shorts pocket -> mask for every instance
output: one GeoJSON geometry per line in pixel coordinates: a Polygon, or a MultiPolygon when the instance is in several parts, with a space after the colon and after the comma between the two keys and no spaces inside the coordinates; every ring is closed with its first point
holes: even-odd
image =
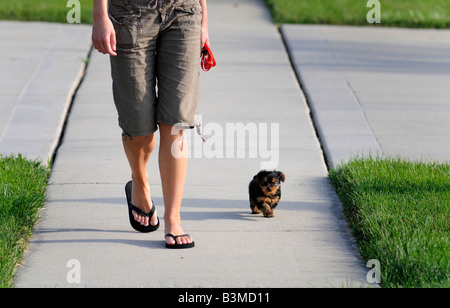
{"type": "Polygon", "coordinates": [[[113,24],[116,34],[116,44],[118,49],[130,49],[134,47],[137,47],[141,29],[141,23],[140,19],[141,15],[140,11],[132,11],[134,12],[112,13],[109,14],[109,17],[113,24]]]}
{"type": "Polygon", "coordinates": [[[198,1],[197,3],[191,4],[182,3],[179,5],[175,7],[175,10],[190,14],[201,13],[201,7],[198,1]]]}
{"type": "Polygon", "coordinates": [[[179,27],[184,32],[188,32],[199,33],[202,15],[202,8],[198,1],[191,3],[182,3],[174,8],[179,27]]]}

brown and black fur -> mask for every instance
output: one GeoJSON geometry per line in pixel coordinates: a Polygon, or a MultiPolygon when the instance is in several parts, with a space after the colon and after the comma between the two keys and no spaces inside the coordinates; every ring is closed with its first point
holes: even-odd
{"type": "Polygon", "coordinates": [[[257,214],[261,212],[266,217],[274,217],[273,213],[275,208],[278,204],[280,200],[281,196],[281,191],[280,187],[281,183],[285,181],[285,176],[282,172],[278,171],[269,171],[263,170],[253,177],[253,179],[249,185],[249,191],[250,207],[252,211],[252,214],[257,214]]]}

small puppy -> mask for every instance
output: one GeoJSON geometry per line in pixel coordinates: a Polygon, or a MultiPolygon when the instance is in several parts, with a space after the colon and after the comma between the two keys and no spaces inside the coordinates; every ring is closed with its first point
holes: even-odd
{"type": "Polygon", "coordinates": [[[278,204],[280,200],[281,196],[280,181],[283,182],[285,181],[285,176],[282,172],[278,171],[269,171],[263,170],[253,177],[253,179],[249,185],[249,191],[250,207],[252,211],[252,214],[257,214],[261,212],[266,217],[274,217],[273,213],[275,208],[278,204]]]}

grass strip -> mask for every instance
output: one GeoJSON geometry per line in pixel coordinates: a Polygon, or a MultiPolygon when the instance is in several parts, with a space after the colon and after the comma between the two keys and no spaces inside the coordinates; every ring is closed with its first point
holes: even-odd
{"type": "MultiPolygon", "coordinates": [[[[275,23],[327,24],[344,25],[370,25],[365,18],[372,7],[367,7],[368,0],[264,0],[271,11],[275,23]]],[[[422,28],[450,28],[450,7],[447,0],[393,0],[391,1],[380,1],[381,15],[381,26],[388,26],[422,28]]],[[[0,0],[0,19],[9,20],[32,21],[43,21],[67,23],[67,15],[77,1],[61,0],[0,0]]],[[[80,9],[81,23],[93,24],[92,12],[92,0],[78,0],[80,9]]]]}
{"type": "Polygon", "coordinates": [[[12,287],[12,278],[17,264],[21,261],[24,252],[27,246],[27,240],[31,237],[32,231],[39,217],[39,211],[44,204],[46,187],[50,174],[50,169],[42,166],[39,162],[27,160],[19,154],[17,157],[10,156],[6,157],[0,156],[0,288],[12,287]]]}
{"type": "Polygon", "coordinates": [[[376,258],[381,264],[381,286],[390,288],[405,287],[450,287],[450,232],[449,228],[450,206],[450,164],[413,162],[396,159],[357,158],[330,171],[329,177],[343,204],[345,216],[356,237],[362,257],[367,260],[376,258]]]}
{"type": "MultiPolygon", "coordinates": [[[[271,11],[274,22],[279,23],[318,24],[351,25],[367,26],[372,25],[367,22],[366,16],[373,7],[367,7],[368,0],[264,0],[271,11]]],[[[393,0],[391,1],[380,1],[380,7],[381,23],[376,25],[384,26],[422,28],[446,28],[450,27],[450,7],[447,0],[393,0]]]]}
{"type": "MultiPolygon", "coordinates": [[[[77,1],[59,0],[0,0],[0,19],[5,20],[30,21],[45,21],[52,22],[67,23],[67,15],[77,1]]],[[[81,23],[92,24],[93,20],[92,13],[92,8],[93,4],[92,0],[78,0],[80,4],[79,6],[80,10],[81,23]]]]}

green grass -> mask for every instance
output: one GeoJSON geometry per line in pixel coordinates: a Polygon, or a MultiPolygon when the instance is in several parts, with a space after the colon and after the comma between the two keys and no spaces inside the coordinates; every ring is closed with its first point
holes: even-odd
{"type": "Polygon", "coordinates": [[[38,162],[27,160],[20,155],[17,157],[2,157],[0,154],[0,287],[4,288],[12,286],[12,279],[15,268],[22,258],[27,245],[27,239],[31,236],[33,228],[39,217],[39,211],[45,201],[45,194],[47,183],[50,173],[50,169],[44,167],[38,162]]]}
{"type": "Polygon", "coordinates": [[[362,257],[367,260],[376,258],[381,264],[381,283],[383,287],[450,287],[450,165],[446,164],[411,162],[394,159],[369,159],[355,159],[330,171],[329,177],[343,204],[345,216],[356,237],[362,257]]]}
{"type": "MultiPolygon", "coordinates": [[[[265,0],[272,13],[275,23],[327,24],[348,25],[369,25],[366,20],[366,16],[371,8],[367,8],[367,0],[265,0]]],[[[415,27],[432,28],[450,28],[450,7],[447,0],[380,0],[381,6],[381,26],[415,27]]],[[[48,21],[66,23],[66,15],[72,7],[67,7],[68,0],[0,0],[0,19],[30,21],[48,21]]],[[[80,0],[81,23],[92,24],[92,0],[80,0]]]]}
{"type": "MultiPolygon", "coordinates": [[[[328,24],[343,25],[372,25],[367,23],[366,16],[372,7],[367,8],[367,0],[265,0],[272,13],[273,18],[276,23],[328,24]]],[[[450,27],[450,6],[447,0],[380,0],[381,6],[381,26],[411,27],[416,28],[446,28],[450,27]]]]}
{"type": "MultiPolygon", "coordinates": [[[[7,20],[34,21],[45,21],[67,23],[66,15],[72,8],[72,6],[67,7],[68,0],[0,0],[0,19],[7,20]]],[[[91,24],[93,19],[92,16],[92,10],[93,0],[79,0],[80,4],[81,19],[81,23],[86,23],[91,24]]]]}

